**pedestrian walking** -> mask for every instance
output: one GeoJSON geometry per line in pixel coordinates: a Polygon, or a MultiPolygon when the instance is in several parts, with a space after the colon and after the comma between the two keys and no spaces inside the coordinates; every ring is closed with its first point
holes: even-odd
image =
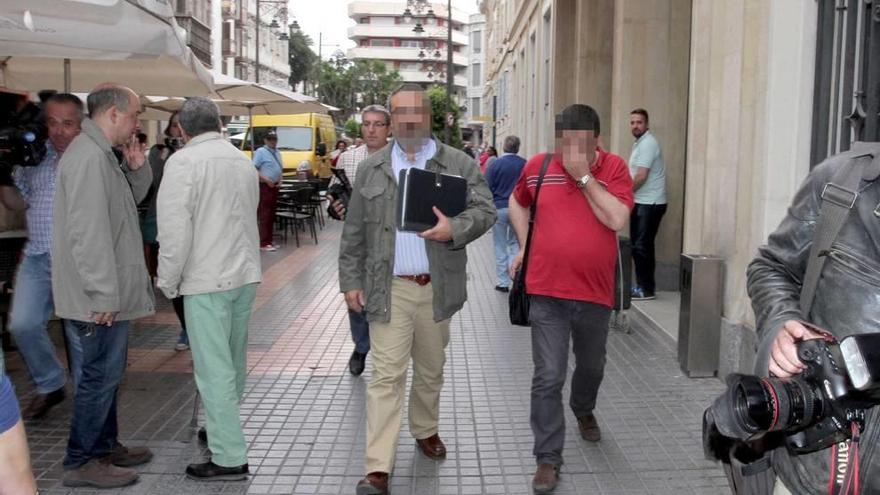
{"type": "Polygon", "coordinates": [[[497,219],[493,228],[493,241],[495,254],[497,283],[495,290],[508,293],[511,283],[509,272],[510,265],[519,248],[516,234],[509,221],[508,208],[509,198],[522,172],[526,160],[517,155],[520,145],[520,140],[517,136],[509,135],[504,139],[503,146],[504,154],[488,166],[485,176],[488,185],[493,195],[493,199],[497,212],[497,219]]]}
{"type": "Polygon", "coordinates": [[[534,492],[541,494],[552,492],[557,484],[565,437],[562,391],[566,379],[570,340],[576,364],[572,377],[570,404],[583,438],[591,442],[600,441],[601,433],[593,411],[604,372],[606,342],[611,309],[614,303],[614,273],[618,247],[616,231],[624,227],[632,205],[632,183],[625,161],[597,146],[600,128],[598,113],[589,105],[575,104],[567,107],[555,118],[556,141],[554,153],[535,155],[526,165],[509,201],[510,219],[522,247],[510,267],[513,274],[522,264],[529,227],[529,208],[536,208],[525,283],[530,299],[530,318],[534,369],[531,391],[531,425],[534,436],[534,453],[538,467],[533,480],[534,492]]]}
{"type": "Polygon", "coordinates": [[[245,387],[248,324],[261,275],[258,232],[255,224],[257,207],[260,200],[259,176],[246,157],[222,137],[219,110],[211,100],[199,97],[187,99],[180,111],[180,125],[186,145],[169,159],[157,200],[160,251],[158,287],[170,298],[183,296],[192,353],[196,383],[205,406],[207,443],[212,455],[206,462],[191,464],[186,469],[187,477],[199,480],[237,480],[246,478],[249,472],[246,444],[239,417],[239,404],[245,387]]]}
{"type": "Polygon", "coordinates": [[[44,102],[45,123],[48,133],[46,156],[36,167],[19,167],[12,176],[0,177],[0,202],[10,210],[26,211],[28,239],[15,279],[9,328],[36,389],[36,394],[22,413],[25,420],[41,419],[55,406],[64,400],[67,375],[56,354],[55,348],[47,332],[47,325],[55,310],[52,294],[52,261],[51,257],[53,210],[58,163],[74,139],[79,135],[84,114],[82,101],[73,94],[54,94],[44,102]]]}
{"type": "Polygon", "coordinates": [[[412,359],[414,373],[411,386],[409,419],[410,429],[420,451],[428,458],[438,460],[446,457],[447,450],[439,435],[439,403],[451,318],[466,301],[466,245],[483,234],[494,223],[495,213],[485,181],[466,154],[431,138],[431,104],[421,86],[409,84],[396,89],[390,99],[394,143],[369,157],[361,163],[345,222],[339,256],[340,287],[350,310],[357,312],[366,311],[370,327],[373,374],[366,391],[367,433],[365,460],[366,477],[357,484],[358,495],[388,494],[388,478],[393,469],[400,429],[407,370],[412,359]],[[398,191],[396,182],[399,172],[412,167],[462,176],[468,183],[468,203],[465,211],[450,219],[434,208],[438,221],[435,227],[418,234],[396,230],[394,220],[398,191]]]}
{"type": "Polygon", "coordinates": [[[154,313],[153,288],[146,268],[136,206],[149,190],[152,176],[143,148],[134,135],[140,111],[139,98],[131,89],[106,83],[90,93],[87,100],[90,118],[84,120],[81,133],[72,141],[59,162],[53,213],[52,286],[56,314],[64,319],[75,384],[74,408],[64,466],[64,486],[121,487],[135,482],[139,475],[130,467],[149,462],[153,453],[145,447],[125,447],[118,442],[117,393],[126,365],[129,321],[154,313]],[[113,152],[113,147],[121,148],[124,161],[120,164],[113,152]]]}
{"type": "Polygon", "coordinates": [[[665,167],[659,143],[654,135],[650,132],[648,112],[640,107],[630,113],[630,126],[632,134],[636,139],[632,148],[629,165],[632,178],[635,204],[630,216],[630,236],[632,244],[632,254],[636,276],[636,284],[631,291],[632,300],[649,300],[655,298],[655,239],[663,216],[667,208],[666,181],[665,167]]]}
{"type": "MultiPolygon", "coordinates": [[[[340,155],[337,165],[345,171],[347,177],[351,184],[356,183],[358,165],[369,156],[377,152],[387,145],[387,138],[390,131],[391,117],[387,109],[380,105],[368,105],[361,113],[362,122],[361,127],[366,145],[350,149],[340,155]]],[[[349,308],[348,313],[351,335],[355,346],[348,363],[350,373],[355,376],[361,375],[365,368],[365,361],[370,348],[369,324],[364,311],[355,311],[349,308]]],[[[344,220],[346,207],[342,202],[328,194],[328,198],[338,217],[344,220]]]]}

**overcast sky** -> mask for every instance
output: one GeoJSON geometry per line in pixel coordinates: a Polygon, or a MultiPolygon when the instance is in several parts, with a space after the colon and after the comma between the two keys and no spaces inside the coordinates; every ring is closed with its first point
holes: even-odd
{"type": "MultiPolygon", "coordinates": [[[[296,19],[303,31],[311,37],[314,43],[312,47],[317,54],[318,48],[319,33],[322,35],[322,58],[327,58],[338,49],[345,51],[355,45],[347,37],[347,28],[355,24],[348,16],[348,8],[349,0],[290,0],[289,5],[289,12],[291,16],[291,20],[296,19]]],[[[452,0],[453,7],[469,14],[478,13],[478,0],[452,0]]],[[[402,7],[405,2],[401,0],[400,3],[402,7]]]]}

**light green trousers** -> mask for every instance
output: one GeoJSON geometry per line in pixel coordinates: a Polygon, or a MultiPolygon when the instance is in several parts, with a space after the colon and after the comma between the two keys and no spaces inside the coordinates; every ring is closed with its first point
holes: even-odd
{"type": "Polygon", "coordinates": [[[222,467],[236,467],[247,463],[247,450],[239,415],[239,403],[244,391],[246,375],[246,360],[248,325],[256,292],[257,284],[250,284],[236,289],[213,293],[184,296],[185,316],[194,365],[196,383],[205,409],[208,446],[212,453],[212,462],[222,467]]]}

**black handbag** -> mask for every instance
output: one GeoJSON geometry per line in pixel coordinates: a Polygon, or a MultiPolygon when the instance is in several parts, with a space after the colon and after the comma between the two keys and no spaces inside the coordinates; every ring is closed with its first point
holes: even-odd
{"type": "Polygon", "coordinates": [[[509,294],[509,315],[511,324],[522,326],[530,326],[529,315],[529,309],[530,303],[529,296],[526,291],[526,277],[529,254],[539,193],[547,169],[552,158],[552,153],[547,153],[541,168],[533,200],[530,207],[529,227],[522,265],[515,275],[509,294]]]}

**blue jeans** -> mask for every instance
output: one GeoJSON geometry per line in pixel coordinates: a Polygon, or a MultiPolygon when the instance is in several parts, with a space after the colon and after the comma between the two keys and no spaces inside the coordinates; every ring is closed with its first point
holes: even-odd
{"type": "Polygon", "coordinates": [[[111,453],[117,442],[118,433],[117,416],[117,398],[118,390],[126,365],[129,321],[116,322],[111,326],[97,326],[92,323],[66,319],[65,328],[68,338],[75,387],[74,406],[66,457],[63,464],[65,469],[75,469],[95,458],[103,457],[111,453]]]}
{"type": "Polygon", "coordinates": [[[51,280],[51,260],[48,254],[24,256],[18,269],[12,302],[12,308],[9,324],[9,329],[14,338],[31,377],[35,383],[37,394],[47,394],[63,387],[66,382],[66,374],[57,357],[55,348],[47,332],[47,324],[54,311],[51,280]]]}
{"type": "Polygon", "coordinates": [[[607,338],[611,309],[601,305],[587,302],[532,295],[530,301],[530,317],[534,374],[532,379],[530,424],[534,435],[534,454],[538,464],[547,463],[558,466],[563,463],[562,453],[564,448],[565,426],[562,393],[568,371],[569,343],[575,358],[575,368],[572,377],[569,406],[577,419],[592,413],[604,374],[607,338]]]}
{"type": "Polygon", "coordinates": [[[365,313],[359,313],[348,310],[350,328],[352,339],[355,345],[355,351],[362,354],[367,354],[370,349],[369,326],[365,313]]]}
{"type": "Polygon", "coordinates": [[[513,259],[518,252],[519,246],[514,229],[512,227],[509,220],[508,208],[499,208],[497,211],[497,220],[492,228],[496,263],[496,271],[498,279],[498,285],[504,287],[510,287],[511,281],[508,273],[508,269],[513,259]]]}

